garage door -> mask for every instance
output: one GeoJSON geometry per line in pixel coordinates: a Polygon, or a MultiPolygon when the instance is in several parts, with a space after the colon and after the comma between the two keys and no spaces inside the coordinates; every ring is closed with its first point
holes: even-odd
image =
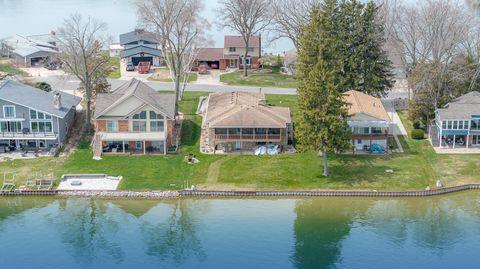
{"type": "Polygon", "coordinates": [[[150,62],[150,65],[153,65],[153,57],[132,57],[132,63],[136,66],[137,66],[139,62],[150,62]]]}

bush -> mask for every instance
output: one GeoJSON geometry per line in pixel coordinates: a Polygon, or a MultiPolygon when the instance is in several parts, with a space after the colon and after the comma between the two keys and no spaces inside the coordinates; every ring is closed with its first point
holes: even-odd
{"type": "Polygon", "coordinates": [[[413,128],[416,129],[421,129],[421,122],[419,121],[414,121],[413,124],[413,128]]]}
{"type": "Polygon", "coordinates": [[[414,139],[424,139],[425,132],[421,129],[413,129],[411,132],[411,138],[414,139]]]}

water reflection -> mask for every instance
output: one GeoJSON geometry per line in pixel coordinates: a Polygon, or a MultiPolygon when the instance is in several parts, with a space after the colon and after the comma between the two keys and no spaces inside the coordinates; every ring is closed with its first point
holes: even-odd
{"type": "Polygon", "coordinates": [[[197,203],[193,200],[178,200],[170,203],[164,219],[159,216],[153,220],[145,221],[140,224],[140,230],[147,246],[146,255],[158,257],[161,261],[171,260],[177,266],[178,266],[193,258],[201,262],[206,259],[206,254],[201,242],[198,238],[198,234],[201,225],[198,219],[205,213],[204,203],[197,203]]]}

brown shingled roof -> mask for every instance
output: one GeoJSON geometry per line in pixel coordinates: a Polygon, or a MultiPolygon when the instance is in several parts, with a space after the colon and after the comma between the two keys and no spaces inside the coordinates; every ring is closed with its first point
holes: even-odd
{"type": "Polygon", "coordinates": [[[387,121],[390,121],[390,118],[383,105],[380,99],[355,90],[350,90],[344,94],[344,99],[348,104],[348,111],[349,115],[354,115],[359,113],[363,113],[369,115],[373,117],[387,121]]]}
{"type": "Polygon", "coordinates": [[[197,60],[202,61],[208,61],[219,60],[223,58],[223,48],[198,48],[197,51],[197,60]]]}
{"type": "Polygon", "coordinates": [[[286,124],[291,123],[290,111],[288,107],[275,107],[262,104],[262,100],[266,100],[264,94],[251,93],[247,92],[233,92],[229,93],[211,93],[208,100],[208,106],[204,121],[204,124],[210,128],[286,128],[286,124]]]}
{"type": "MultiPolygon", "coordinates": [[[[234,47],[244,47],[245,43],[242,36],[224,36],[224,46],[225,48],[234,47]]],[[[253,48],[258,47],[260,47],[260,36],[251,36],[249,40],[249,47],[253,48]]]]}

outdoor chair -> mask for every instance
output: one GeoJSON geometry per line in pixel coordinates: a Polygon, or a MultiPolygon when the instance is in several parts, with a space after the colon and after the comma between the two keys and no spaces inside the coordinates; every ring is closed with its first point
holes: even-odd
{"type": "Polygon", "coordinates": [[[1,191],[12,191],[15,186],[15,172],[11,173],[4,172],[4,177],[2,186],[1,191]],[[9,178],[6,177],[10,174],[11,174],[11,177],[9,178]]]}

